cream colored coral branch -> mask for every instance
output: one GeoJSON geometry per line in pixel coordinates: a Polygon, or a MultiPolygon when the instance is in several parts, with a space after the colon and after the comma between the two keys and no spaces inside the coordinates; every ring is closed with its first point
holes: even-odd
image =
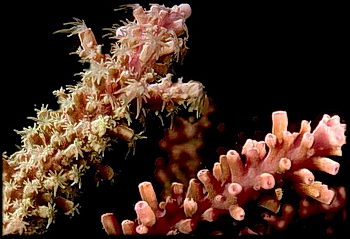
{"type": "Polygon", "coordinates": [[[72,35],[78,34],[81,45],[77,52],[84,62],[90,62],[90,68],[81,73],[82,79],[78,84],[54,91],[60,106],[59,110],[52,110],[45,106],[37,110],[36,117],[29,117],[34,121],[34,125],[17,132],[21,137],[22,142],[21,149],[9,156],[3,155],[3,234],[28,234],[43,233],[55,220],[57,212],[72,215],[78,213],[79,204],[77,197],[82,184],[82,176],[92,167],[104,181],[114,178],[113,168],[102,164],[103,151],[110,146],[110,140],[117,138],[133,143],[139,137],[133,128],[133,122],[139,120],[143,121],[148,114],[164,112],[164,115],[174,115],[179,107],[184,106],[189,110],[200,114],[206,98],[201,84],[197,82],[180,82],[172,83],[169,68],[172,62],[177,61],[186,50],[186,42],[187,38],[185,20],[191,13],[190,5],[184,4],[170,8],[155,4],[148,11],[137,5],[134,6],[133,13],[135,20],[117,29],[112,38],[114,42],[109,54],[102,54],[101,49],[91,29],[81,20],[67,24],[73,27],[60,32],[68,32],[72,35]]]}

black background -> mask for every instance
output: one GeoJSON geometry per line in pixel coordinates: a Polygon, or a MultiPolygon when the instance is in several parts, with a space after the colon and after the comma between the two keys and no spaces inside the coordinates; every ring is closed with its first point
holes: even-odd
{"type": "MultiPolygon", "coordinates": [[[[177,77],[200,81],[205,85],[208,95],[212,97],[217,107],[216,121],[224,122],[227,127],[227,134],[222,138],[210,137],[208,144],[207,151],[221,144],[229,148],[234,148],[240,132],[244,131],[248,137],[253,136],[255,131],[269,132],[271,125],[271,113],[276,110],[287,110],[290,122],[299,123],[302,118],[316,123],[324,113],[341,116],[344,123],[348,123],[350,119],[348,107],[349,98],[349,90],[346,84],[349,79],[349,44],[347,17],[344,5],[317,3],[311,4],[287,2],[283,3],[264,3],[260,2],[230,3],[223,1],[186,1],[191,4],[193,13],[187,22],[190,36],[188,45],[190,49],[182,66],[177,68],[177,77]]],[[[77,37],[68,38],[64,35],[51,33],[63,28],[63,23],[71,21],[73,16],[84,19],[87,25],[92,28],[98,41],[104,44],[104,49],[108,50],[109,39],[100,37],[106,32],[100,30],[127,18],[132,19],[130,11],[126,13],[113,11],[121,4],[137,2],[135,1],[102,0],[94,2],[78,0],[62,1],[13,1],[1,6],[1,93],[1,152],[6,151],[10,154],[15,150],[15,144],[20,144],[20,138],[12,131],[33,124],[25,117],[34,115],[34,105],[49,104],[50,108],[57,107],[52,91],[68,84],[74,84],[79,78],[73,75],[86,67],[78,63],[78,56],[68,54],[75,51],[79,45],[77,37]]],[[[102,184],[98,189],[86,187],[86,193],[81,200],[84,207],[81,211],[81,215],[69,221],[57,222],[50,234],[91,235],[104,236],[98,217],[105,212],[115,212],[121,221],[127,217],[134,218],[133,205],[139,199],[137,187],[138,183],[148,180],[153,182],[158,189],[157,183],[153,177],[154,165],[152,160],[159,155],[157,142],[162,136],[162,129],[155,127],[154,132],[149,134],[149,141],[140,142],[136,151],[136,156],[126,160],[117,152],[111,152],[107,160],[120,160],[114,165],[119,167],[117,171],[118,176],[114,185],[102,184]]],[[[349,169],[349,150],[345,145],[341,171],[337,177],[327,177],[325,183],[349,185],[349,181],[345,171],[349,169]]],[[[168,6],[182,3],[182,1],[150,1],[168,6]]],[[[203,167],[211,167],[213,159],[203,162],[203,167]]],[[[122,146],[120,152],[125,153],[126,149],[122,146]]],[[[143,0],[143,6],[148,6],[143,0]]],[[[208,155],[216,157],[214,153],[208,155]]]]}

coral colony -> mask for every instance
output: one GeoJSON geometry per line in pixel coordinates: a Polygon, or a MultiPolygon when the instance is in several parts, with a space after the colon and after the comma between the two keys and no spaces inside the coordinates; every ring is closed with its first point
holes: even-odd
{"type": "MultiPolygon", "coordinates": [[[[83,177],[88,170],[97,172],[101,180],[111,180],[114,176],[114,170],[103,162],[103,154],[113,140],[121,139],[133,145],[135,140],[141,138],[140,131],[136,132],[135,124],[143,125],[148,114],[154,114],[160,117],[172,117],[182,108],[206,117],[210,109],[202,84],[192,81],[185,83],[180,79],[174,80],[170,73],[172,63],[181,59],[186,50],[187,30],[184,20],[192,14],[188,3],[170,8],[152,3],[148,11],[137,5],[132,5],[135,20],[126,22],[124,26],[115,28],[110,54],[103,54],[91,30],[80,20],[70,23],[72,28],[61,31],[79,35],[81,46],[77,51],[83,62],[90,62],[90,68],[81,73],[82,80],[75,86],[68,86],[54,92],[60,106],[59,110],[51,110],[44,106],[37,110],[37,116],[32,118],[35,125],[16,132],[21,136],[22,144],[20,150],[9,156],[3,153],[3,234],[33,234],[44,233],[54,221],[58,213],[73,216],[79,209],[78,199],[83,177]]],[[[163,182],[166,199],[159,203],[151,182],[143,182],[139,184],[141,200],[135,204],[136,220],[123,220],[120,225],[112,212],[101,216],[103,226],[107,234],[164,234],[193,233],[200,221],[214,222],[225,214],[230,216],[237,222],[245,220],[245,206],[252,201],[271,212],[264,214],[264,219],[270,226],[279,230],[285,229],[295,216],[306,217],[320,212],[331,213],[342,209],[346,200],[344,187],[330,188],[316,180],[311,170],[319,170],[332,175],[337,174],[340,164],[327,157],[343,155],[341,148],[345,141],[345,125],[340,123],[340,117],[325,115],[313,131],[308,121],[302,121],[299,132],[289,132],[287,114],[284,110],[272,113],[272,133],[267,134],[264,141],[247,140],[240,154],[234,150],[230,150],[215,163],[212,170],[202,169],[197,174],[197,178],[191,178],[200,166],[196,149],[202,147],[202,138],[193,138],[210,124],[207,118],[202,118],[193,125],[188,121],[178,119],[178,129],[174,126],[173,131],[168,131],[159,145],[173,157],[173,168],[159,165],[155,176],[163,182]],[[282,202],[284,188],[290,185],[301,195],[299,209],[282,202]],[[182,161],[175,162],[179,151],[185,151],[193,158],[197,158],[185,176],[178,168],[182,161]],[[172,173],[179,182],[170,183],[173,178],[172,173]],[[197,145],[192,150],[184,145],[197,145]],[[186,134],[176,134],[186,128],[186,134]]],[[[241,234],[262,234],[264,230],[248,226],[240,230],[241,234]]]]}

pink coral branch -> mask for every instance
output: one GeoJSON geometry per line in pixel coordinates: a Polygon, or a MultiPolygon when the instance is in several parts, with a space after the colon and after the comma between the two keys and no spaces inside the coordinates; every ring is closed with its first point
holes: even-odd
{"type": "MultiPolygon", "coordinates": [[[[204,220],[210,222],[216,220],[223,214],[229,214],[234,219],[238,221],[244,220],[245,214],[244,206],[251,201],[259,201],[259,205],[264,207],[275,213],[279,211],[280,201],[283,196],[281,188],[288,183],[292,183],[295,188],[301,195],[308,196],[322,203],[321,205],[330,205],[336,193],[320,182],[316,181],[314,176],[308,168],[320,170],[333,175],[338,172],[339,164],[326,157],[336,155],[341,155],[341,147],[345,142],[345,125],[340,123],[339,117],[325,115],[315,130],[311,132],[310,122],[302,121],[300,132],[287,132],[288,121],[286,112],[282,111],[272,113],[272,133],[265,136],[265,141],[258,142],[254,140],[247,140],[242,150],[245,160],[234,150],[228,151],[226,155],[222,155],[219,162],[215,163],[212,172],[206,169],[200,170],[197,175],[198,179],[191,179],[186,193],[176,182],[172,188],[172,195],[167,197],[166,202],[161,202],[157,208],[152,208],[156,219],[152,226],[142,223],[142,215],[138,214],[138,219],[134,223],[147,227],[147,234],[165,234],[190,233],[195,229],[198,222],[204,220]],[[272,195],[272,189],[276,189],[272,195]]],[[[283,205],[282,210],[282,217],[270,216],[265,218],[270,224],[279,229],[284,229],[290,221],[295,211],[290,205],[283,205]]],[[[146,191],[141,194],[144,204],[151,204],[155,199],[149,200],[144,195],[154,195],[153,189],[149,186],[146,191]]],[[[249,228],[245,231],[249,232],[249,228]]]]}

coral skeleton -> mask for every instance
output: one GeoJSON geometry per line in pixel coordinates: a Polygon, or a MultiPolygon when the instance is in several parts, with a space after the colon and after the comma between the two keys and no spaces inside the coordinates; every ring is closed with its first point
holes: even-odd
{"type": "MultiPolygon", "coordinates": [[[[33,126],[17,131],[21,138],[22,144],[18,151],[9,156],[3,153],[3,234],[33,234],[45,232],[54,221],[58,213],[72,216],[78,212],[79,205],[77,197],[82,186],[82,178],[90,168],[94,169],[102,180],[111,180],[114,176],[114,170],[102,161],[104,151],[110,146],[112,140],[121,139],[132,145],[134,141],[142,137],[136,132],[135,123],[143,125],[148,113],[172,117],[182,108],[200,115],[206,99],[202,84],[194,81],[184,82],[180,79],[176,82],[172,82],[171,64],[181,59],[186,51],[187,29],[184,21],[191,15],[191,9],[187,3],[169,8],[154,3],[148,11],[137,5],[132,5],[135,20],[126,22],[125,25],[114,29],[113,43],[109,54],[102,54],[102,46],[98,44],[92,31],[83,21],[78,19],[70,24],[71,28],[59,31],[79,36],[81,45],[77,52],[83,62],[89,63],[90,67],[80,74],[82,79],[75,85],[53,91],[60,106],[58,110],[50,110],[47,105],[36,110],[36,117],[30,117],[34,122],[33,126]]],[[[143,218],[144,224],[148,226],[152,223],[152,218],[143,218]]],[[[137,206],[142,208],[145,203],[137,206]]],[[[145,210],[144,215],[149,214],[145,210]]]]}
{"type": "MultiPolygon", "coordinates": [[[[234,150],[229,150],[225,155],[220,155],[219,162],[214,163],[213,170],[203,169],[198,172],[197,177],[190,180],[187,190],[183,184],[175,182],[171,187],[171,193],[165,200],[159,203],[151,183],[146,181],[138,185],[141,199],[135,206],[135,210],[137,217],[134,221],[124,220],[120,227],[112,213],[102,215],[101,219],[107,234],[163,234],[172,235],[180,233],[188,234],[193,232],[201,221],[214,222],[224,215],[229,215],[237,222],[244,221],[246,212],[244,208],[250,202],[255,202],[262,207],[270,211],[270,214],[263,214],[264,219],[273,227],[282,230],[292,221],[296,209],[287,204],[282,205],[283,191],[289,184],[294,188],[302,198],[299,215],[307,216],[319,211],[329,212],[336,211],[344,207],[345,195],[345,188],[330,189],[327,185],[315,180],[314,174],[309,170],[318,170],[333,175],[337,174],[340,164],[328,157],[342,155],[341,147],[345,142],[345,124],[341,124],[339,116],[324,115],[316,128],[311,132],[311,123],[304,120],[301,124],[300,131],[291,133],[287,130],[288,124],[287,113],[283,111],[277,111],[272,113],[272,133],[267,134],[264,141],[247,140],[240,154],[234,150]],[[312,199],[311,204],[307,198],[312,199]],[[277,215],[278,211],[282,215],[277,215]]],[[[240,234],[259,234],[253,229],[247,227],[242,230],[240,234]]]]}

